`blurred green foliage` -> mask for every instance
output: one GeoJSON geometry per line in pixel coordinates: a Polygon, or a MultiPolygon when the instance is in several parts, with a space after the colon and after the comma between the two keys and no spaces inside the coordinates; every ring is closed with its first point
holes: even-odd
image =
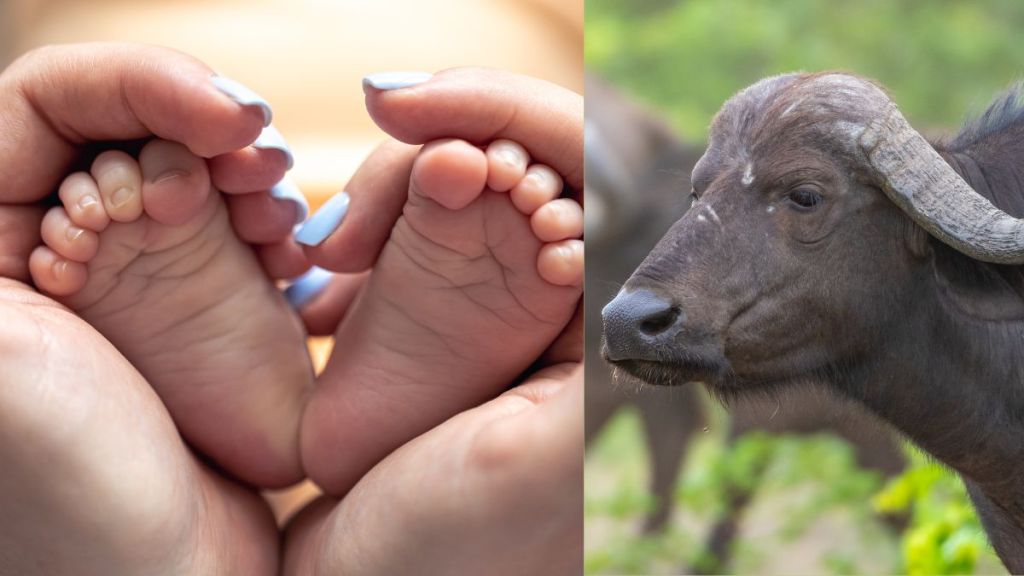
{"type": "Polygon", "coordinates": [[[891,480],[886,487],[875,496],[873,502],[876,509],[885,513],[909,513],[911,521],[902,538],[903,572],[911,575],[974,574],[980,562],[987,560],[985,573],[991,573],[999,564],[992,551],[979,520],[973,510],[962,481],[917,449],[908,448],[909,466],[901,475],[891,480]]]}
{"type": "MultiPolygon", "coordinates": [[[[730,446],[725,445],[724,425],[694,441],[675,492],[677,518],[664,533],[644,537],[636,529],[639,520],[655,505],[646,487],[647,460],[639,418],[633,410],[626,410],[613,418],[587,456],[585,510],[588,541],[601,541],[601,545],[589,546],[584,557],[586,574],[632,574],[675,573],[684,566],[698,566],[713,574],[729,569],[742,573],[762,573],[765,562],[774,554],[777,542],[791,542],[803,536],[821,517],[839,510],[861,527],[861,546],[877,551],[880,538],[893,538],[879,523],[870,502],[882,484],[878,474],[858,469],[850,445],[831,435],[799,436],[774,436],[763,433],[751,433],[730,446]],[[703,550],[706,528],[692,529],[695,525],[709,526],[724,513],[730,490],[754,491],[755,496],[776,499],[797,493],[799,498],[787,498],[783,514],[775,518],[779,528],[772,540],[739,538],[735,541],[732,566],[721,566],[703,550]]],[[[837,550],[818,559],[822,573],[849,574],[865,570],[857,556],[837,550]]],[[[896,571],[895,563],[885,571],[896,571]]]]}
{"type": "Polygon", "coordinates": [[[586,65],[668,114],[683,135],[700,143],[713,115],[731,94],[763,77],[796,70],[815,71],[840,68],[875,78],[889,88],[898,104],[920,128],[957,125],[968,111],[977,112],[999,91],[1024,74],[1024,45],[1020,34],[1024,27],[1024,3],[1016,0],[959,1],[947,0],[892,1],[888,0],[830,1],[812,0],[586,0],[586,65]]]}

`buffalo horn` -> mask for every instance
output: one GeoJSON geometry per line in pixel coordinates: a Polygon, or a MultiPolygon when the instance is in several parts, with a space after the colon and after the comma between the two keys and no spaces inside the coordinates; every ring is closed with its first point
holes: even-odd
{"type": "Polygon", "coordinates": [[[894,103],[889,101],[881,116],[869,124],[858,138],[859,147],[866,154],[868,163],[874,171],[885,194],[918,224],[938,239],[964,254],[981,261],[1003,264],[1024,264],[1024,220],[1017,219],[1002,211],[978,193],[953,170],[924,138],[909,125],[894,103]]]}

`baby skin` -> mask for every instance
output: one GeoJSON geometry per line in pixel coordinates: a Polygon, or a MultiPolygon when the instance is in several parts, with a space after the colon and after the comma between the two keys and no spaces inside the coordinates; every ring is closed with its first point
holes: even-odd
{"type": "Polygon", "coordinates": [[[211,186],[206,162],[178,144],[157,140],[148,143],[137,159],[118,151],[103,152],[94,162],[89,173],[74,173],[64,180],[58,192],[62,205],[49,210],[41,223],[42,244],[31,254],[30,269],[36,286],[76,312],[112,342],[158,392],[184,438],[235,477],[261,487],[282,487],[302,478],[298,435],[302,411],[313,377],[301,324],[265,273],[251,248],[234,235],[222,195],[211,186]]]}
{"type": "Polygon", "coordinates": [[[582,208],[574,199],[562,198],[563,180],[552,168],[532,163],[525,148],[508,140],[495,141],[484,150],[460,140],[443,140],[424,145],[413,164],[407,201],[362,292],[339,327],[333,354],[307,407],[302,426],[302,456],[306,473],[327,492],[338,495],[350,489],[366,471],[396,448],[459,412],[493,397],[515,383],[571,321],[581,297],[583,276],[582,208]]]}

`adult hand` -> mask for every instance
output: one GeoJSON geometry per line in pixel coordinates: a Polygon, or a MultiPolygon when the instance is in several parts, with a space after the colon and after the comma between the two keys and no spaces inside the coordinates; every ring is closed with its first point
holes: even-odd
{"type": "Polygon", "coordinates": [[[225,479],[201,464],[185,445],[159,398],[136,370],[104,337],[70,311],[13,280],[0,279],[0,454],[0,572],[5,574],[98,575],[121,574],[272,575],[278,571],[278,532],[265,502],[256,494],[225,479]]]}
{"type": "MultiPolygon", "coordinates": [[[[45,47],[26,54],[0,74],[0,172],[0,277],[28,280],[27,256],[39,242],[39,225],[44,209],[40,201],[55,192],[57,184],[91,144],[144,139],[156,136],[184,144],[197,155],[209,158],[214,185],[228,193],[244,193],[268,190],[283,178],[290,159],[278,148],[246,148],[261,135],[270,111],[243,98],[244,106],[214,86],[212,69],[192,57],[167,49],[140,45],[87,44],[45,47]]],[[[270,222],[284,221],[283,231],[265,244],[283,240],[294,222],[295,208],[283,203],[275,210],[263,210],[270,222]]],[[[239,199],[243,204],[268,203],[269,196],[247,194],[239,199]]],[[[254,236],[255,230],[238,230],[243,238],[254,236]]],[[[261,222],[254,222],[250,228],[259,230],[261,222]]]]}
{"type": "Polygon", "coordinates": [[[290,524],[285,537],[283,575],[298,576],[313,574],[434,574],[553,575],[582,573],[582,521],[583,371],[579,363],[566,363],[539,370],[524,383],[490,402],[456,416],[397,450],[376,466],[340,501],[324,497],[305,508],[290,524]]]}

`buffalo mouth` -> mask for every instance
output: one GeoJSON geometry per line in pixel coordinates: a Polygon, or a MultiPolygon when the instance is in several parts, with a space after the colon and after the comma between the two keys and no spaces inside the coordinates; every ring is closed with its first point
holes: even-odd
{"type": "Polygon", "coordinates": [[[709,384],[724,382],[730,371],[727,360],[719,354],[707,355],[680,354],[658,359],[638,358],[612,359],[608,356],[607,349],[603,349],[602,354],[605,361],[613,367],[616,377],[623,377],[658,386],[676,386],[694,382],[703,382],[709,384]]]}

